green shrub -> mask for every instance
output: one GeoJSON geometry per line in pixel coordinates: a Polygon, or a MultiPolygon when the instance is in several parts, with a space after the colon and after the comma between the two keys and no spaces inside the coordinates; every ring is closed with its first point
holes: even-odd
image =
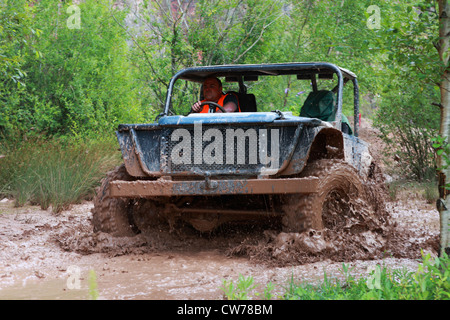
{"type": "MultiPolygon", "coordinates": [[[[260,299],[261,293],[257,292],[258,285],[254,283],[254,278],[251,276],[245,277],[240,273],[238,280],[236,284],[231,280],[222,280],[223,285],[220,289],[224,292],[224,296],[229,300],[246,300],[251,299],[255,297],[260,299]]],[[[273,293],[275,286],[273,283],[269,282],[266,286],[263,291],[262,296],[265,300],[269,300],[274,297],[273,293]]]]}
{"type": "Polygon", "coordinates": [[[150,108],[142,101],[140,92],[142,84],[135,81],[134,68],[129,58],[130,49],[127,43],[128,37],[125,31],[118,23],[123,23],[127,12],[110,8],[110,1],[85,0],[77,4],[81,20],[79,28],[69,28],[67,24],[71,16],[70,9],[71,3],[51,0],[36,1],[31,7],[27,0],[15,0],[13,5],[9,3],[5,9],[0,5],[0,132],[9,137],[19,133],[23,135],[42,134],[53,136],[80,134],[95,138],[98,134],[115,128],[119,122],[123,123],[148,121],[152,117],[150,108]]]}
{"type": "Polygon", "coordinates": [[[400,89],[390,88],[383,95],[375,120],[374,125],[380,129],[381,137],[386,144],[385,152],[388,159],[394,159],[395,162],[389,163],[396,173],[403,178],[411,178],[419,181],[432,180],[436,179],[436,154],[433,146],[433,138],[437,135],[439,127],[439,110],[431,102],[438,100],[438,94],[433,88],[427,87],[425,89],[414,84],[408,87],[409,80],[406,82],[399,81],[400,89]]]}
{"type": "Polygon", "coordinates": [[[245,277],[241,274],[239,274],[239,278],[237,283],[235,284],[230,280],[223,280],[223,285],[221,288],[224,292],[224,293],[228,300],[245,300],[249,299],[251,292],[256,288],[253,277],[249,276],[250,277],[245,277]]]}

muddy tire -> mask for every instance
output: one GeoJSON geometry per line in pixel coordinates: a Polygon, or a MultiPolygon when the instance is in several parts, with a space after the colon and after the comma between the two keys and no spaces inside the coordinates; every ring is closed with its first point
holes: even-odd
{"type": "Polygon", "coordinates": [[[94,229],[94,232],[104,232],[118,237],[135,235],[135,227],[130,221],[130,199],[114,198],[110,197],[110,191],[109,186],[111,181],[122,180],[130,181],[134,179],[127,173],[124,164],[107,173],[109,174],[102,180],[101,185],[96,191],[96,195],[93,200],[94,206],[92,210],[92,221],[94,229]]]}
{"type": "Polygon", "coordinates": [[[340,230],[351,226],[360,219],[358,211],[361,208],[370,206],[367,202],[364,182],[353,167],[344,161],[331,159],[322,159],[314,162],[308,165],[302,173],[304,177],[310,176],[319,177],[319,181],[317,193],[306,195],[293,195],[288,197],[284,208],[285,214],[282,221],[284,231],[289,232],[302,232],[310,228],[318,230],[325,228],[333,230],[340,230]]]}

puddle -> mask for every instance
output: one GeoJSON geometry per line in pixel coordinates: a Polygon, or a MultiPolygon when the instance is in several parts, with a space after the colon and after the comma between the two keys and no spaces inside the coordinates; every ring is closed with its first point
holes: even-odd
{"type": "MultiPolygon", "coordinates": [[[[14,208],[12,201],[0,204],[0,300],[16,299],[37,300],[43,299],[56,300],[63,299],[68,300],[89,299],[89,270],[95,271],[98,299],[108,300],[191,300],[211,300],[224,299],[221,287],[224,279],[237,282],[240,273],[245,277],[252,276],[261,293],[269,282],[275,285],[274,295],[281,295],[290,278],[297,282],[316,282],[322,280],[325,270],[328,277],[341,277],[342,260],[338,262],[327,258],[309,263],[286,265],[265,263],[260,257],[230,255],[230,243],[225,237],[212,240],[205,237],[194,241],[192,237],[178,237],[176,242],[167,242],[164,236],[154,243],[144,238],[127,241],[120,239],[113,240],[105,235],[91,238],[85,235],[92,234],[90,202],[75,206],[70,210],[57,216],[33,206],[14,208]],[[78,289],[70,288],[68,283],[76,277],[80,280],[78,289]],[[79,274],[73,273],[74,267],[79,269],[79,274]]],[[[411,201],[408,206],[399,203],[388,207],[399,227],[407,232],[389,240],[393,245],[404,249],[404,256],[386,256],[382,259],[346,261],[355,276],[365,276],[369,266],[379,263],[392,268],[406,268],[413,270],[417,268],[421,245],[427,247],[430,253],[435,254],[432,247],[439,232],[439,214],[432,208],[419,210],[415,215],[417,203],[411,201]]],[[[316,234],[314,246],[320,244],[324,235],[316,234]]],[[[277,237],[271,238],[282,244],[287,242],[277,237]]],[[[305,244],[304,239],[293,239],[300,244],[305,244]]]]}
{"type": "Polygon", "coordinates": [[[18,283],[0,290],[0,300],[82,300],[89,299],[89,293],[88,288],[72,289],[67,288],[67,279],[51,279],[53,280],[37,281],[33,280],[25,281],[25,283],[18,283]]]}

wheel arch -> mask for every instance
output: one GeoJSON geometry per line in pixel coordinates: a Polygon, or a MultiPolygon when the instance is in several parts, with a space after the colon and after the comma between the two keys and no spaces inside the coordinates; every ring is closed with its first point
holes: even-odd
{"type": "Polygon", "coordinates": [[[321,127],[319,128],[313,128],[309,130],[304,130],[299,140],[295,151],[287,164],[279,174],[281,176],[293,176],[300,174],[309,163],[322,159],[345,159],[344,142],[344,138],[342,132],[334,128],[326,127],[321,127]]]}
{"type": "Polygon", "coordinates": [[[307,162],[310,163],[310,162],[322,159],[345,159],[344,145],[344,141],[342,132],[334,128],[323,128],[316,134],[314,138],[308,153],[307,162]]]}

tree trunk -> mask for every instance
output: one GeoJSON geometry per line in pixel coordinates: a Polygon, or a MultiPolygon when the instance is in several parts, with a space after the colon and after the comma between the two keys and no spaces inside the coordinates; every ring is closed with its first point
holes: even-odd
{"type": "MultiPolygon", "coordinates": [[[[449,143],[450,131],[450,97],[449,60],[450,23],[450,9],[447,0],[439,0],[439,21],[440,25],[439,30],[440,39],[437,47],[439,52],[440,59],[443,63],[445,67],[440,85],[441,97],[441,114],[440,135],[449,143]]],[[[438,208],[440,215],[440,255],[444,252],[450,255],[450,201],[446,196],[448,192],[445,188],[445,186],[448,182],[446,177],[450,177],[450,167],[448,167],[439,172],[439,190],[440,198],[438,201],[438,208]]],[[[442,156],[438,158],[439,168],[443,168],[445,164],[442,156]]]]}

